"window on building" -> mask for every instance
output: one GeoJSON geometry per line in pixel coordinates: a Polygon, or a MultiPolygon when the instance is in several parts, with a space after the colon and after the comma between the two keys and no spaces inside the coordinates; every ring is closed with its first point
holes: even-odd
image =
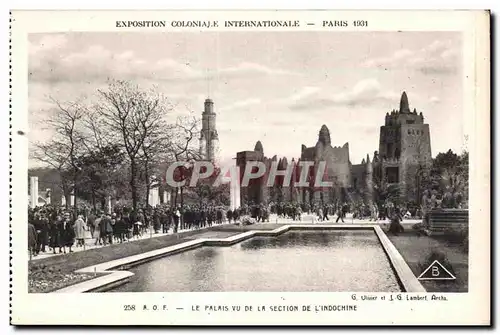
{"type": "Polygon", "coordinates": [[[387,167],[385,172],[386,172],[387,183],[398,183],[399,181],[399,168],[397,167],[387,167]]]}
{"type": "Polygon", "coordinates": [[[354,178],[353,183],[354,189],[357,189],[357,178],[354,178]]]}
{"type": "Polygon", "coordinates": [[[406,120],[406,124],[414,124],[415,122],[415,120],[406,120]]]}

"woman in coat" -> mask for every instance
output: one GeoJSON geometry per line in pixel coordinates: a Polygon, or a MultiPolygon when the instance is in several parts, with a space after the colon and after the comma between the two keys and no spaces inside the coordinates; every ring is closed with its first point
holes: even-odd
{"type": "Polygon", "coordinates": [[[62,221],[60,216],[56,216],[56,219],[51,222],[49,229],[50,242],[49,242],[54,254],[56,253],[56,248],[59,248],[59,253],[63,252],[62,251],[62,234],[61,236],[62,231],[61,227],[62,225],[62,221]]]}
{"type": "Polygon", "coordinates": [[[63,241],[64,253],[66,253],[66,249],[64,248],[68,247],[70,253],[73,252],[72,247],[74,243],[75,237],[75,232],[74,225],[71,220],[70,217],[70,213],[65,213],[65,217],[63,221],[62,233],[63,237],[63,241]]]}
{"type": "Polygon", "coordinates": [[[74,227],[75,237],[77,241],[77,246],[82,246],[83,248],[85,241],[85,222],[83,221],[83,217],[82,215],[78,215],[78,217],[76,221],[75,222],[74,227]]]}

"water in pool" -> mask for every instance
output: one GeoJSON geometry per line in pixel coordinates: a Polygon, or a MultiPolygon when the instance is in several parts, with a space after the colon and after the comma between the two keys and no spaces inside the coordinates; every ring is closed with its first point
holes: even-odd
{"type": "Polygon", "coordinates": [[[373,231],[349,231],[293,231],[274,237],[256,237],[229,247],[204,247],[169,256],[140,265],[129,270],[135,274],[128,283],[114,289],[113,292],[190,292],[203,291],[208,292],[231,291],[331,291],[397,292],[400,288],[393,271],[378,239],[373,231]]]}

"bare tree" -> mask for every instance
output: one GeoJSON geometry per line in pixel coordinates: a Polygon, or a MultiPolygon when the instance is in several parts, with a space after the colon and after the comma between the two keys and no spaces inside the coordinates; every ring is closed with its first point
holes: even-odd
{"type": "MultiPolygon", "coordinates": [[[[78,179],[78,175],[81,168],[78,164],[78,157],[84,148],[85,136],[82,130],[82,124],[86,109],[80,102],[66,103],[62,103],[56,99],[50,98],[56,107],[52,116],[45,120],[47,128],[51,129],[54,133],[51,139],[44,143],[35,143],[35,149],[32,155],[34,159],[47,164],[58,170],[61,175],[62,186],[65,197],[68,199],[70,188],[73,188],[75,199],[74,205],[76,214],[78,179]]],[[[67,207],[70,201],[66,201],[67,207]]]]}
{"type": "Polygon", "coordinates": [[[130,177],[129,182],[132,195],[132,200],[133,208],[137,209],[138,202],[139,198],[138,193],[138,178],[140,170],[141,157],[143,158],[145,149],[148,154],[153,147],[149,146],[160,132],[167,129],[165,119],[166,114],[171,108],[164,97],[153,89],[148,91],[141,90],[138,86],[125,81],[112,81],[106,90],[99,90],[98,92],[102,100],[100,104],[96,105],[96,109],[100,114],[102,118],[102,123],[109,135],[116,140],[119,139],[120,144],[123,148],[130,164],[130,177]]]}
{"type": "MultiPolygon", "coordinates": [[[[201,158],[198,147],[196,146],[199,135],[199,120],[192,116],[185,116],[183,117],[178,117],[174,127],[173,127],[169,144],[168,152],[171,159],[175,161],[183,161],[190,162],[198,160],[201,158]]],[[[177,206],[179,191],[180,193],[180,204],[183,205],[183,197],[184,187],[179,187],[175,189],[174,200],[174,206],[177,206]]]]}
{"type": "Polygon", "coordinates": [[[172,125],[168,125],[167,127],[163,128],[161,132],[154,133],[142,144],[140,152],[140,163],[142,178],[146,188],[145,202],[147,207],[149,204],[149,198],[151,187],[155,184],[159,185],[161,178],[158,177],[161,173],[161,166],[169,160],[169,151],[171,140],[172,125]]]}

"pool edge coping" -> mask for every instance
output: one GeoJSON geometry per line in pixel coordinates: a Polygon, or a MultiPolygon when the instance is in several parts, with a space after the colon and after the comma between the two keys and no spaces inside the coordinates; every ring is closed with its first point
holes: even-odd
{"type": "Polygon", "coordinates": [[[224,238],[201,238],[176,244],[171,246],[90,266],[75,271],[75,273],[93,273],[102,275],[49,293],[71,293],[102,292],[123,284],[136,274],[127,270],[128,268],[160,258],[197,248],[205,246],[229,246],[257,236],[277,236],[291,230],[309,229],[342,230],[368,230],[373,229],[385,253],[403,292],[427,292],[421,284],[397,249],[378,225],[354,224],[350,225],[295,224],[291,225],[284,225],[273,230],[252,230],[224,238]],[[119,269],[125,266],[127,269],[119,269]]]}

